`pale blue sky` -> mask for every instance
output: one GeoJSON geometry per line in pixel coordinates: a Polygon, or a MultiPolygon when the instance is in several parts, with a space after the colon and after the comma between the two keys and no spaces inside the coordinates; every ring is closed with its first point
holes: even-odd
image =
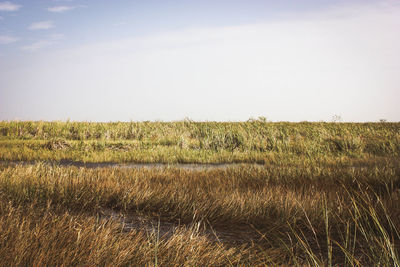
{"type": "Polygon", "coordinates": [[[197,120],[245,120],[251,117],[264,116],[273,121],[330,120],[335,113],[347,121],[376,121],[380,119],[399,121],[400,77],[400,1],[327,1],[316,0],[294,1],[152,1],[66,0],[6,1],[0,0],[0,120],[88,120],[93,121],[176,120],[188,117],[197,120]]]}

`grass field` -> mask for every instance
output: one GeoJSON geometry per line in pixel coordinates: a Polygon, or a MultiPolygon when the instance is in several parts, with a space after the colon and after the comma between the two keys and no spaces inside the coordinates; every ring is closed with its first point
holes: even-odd
{"type": "Polygon", "coordinates": [[[64,160],[88,162],[154,162],[177,163],[213,163],[256,162],[260,163],[283,162],[300,158],[323,159],[344,157],[357,158],[384,156],[398,157],[400,153],[400,123],[307,123],[270,123],[262,120],[234,123],[198,122],[188,120],[176,122],[88,123],[72,122],[0,122],[0,160],[44,160],[59,161],[64,160]]]}
{"type": "Polygon", "coordinates": [[[102,123],[54,122],[0,122],[0,256],[3,265],[16,266],[94,266],[288,266],[400,266],[400,123],[271,123],[260,120],[238,123],[193,122],[188,120],[179,122],[102,123]],[[215,169],[181,169],[172,165],[154,169],[90,168],[58,165],[56,161],[87,162],[244,163],[215,169]],[[30,164],[15,164],[19,161],[30,161],[30,164]]]}

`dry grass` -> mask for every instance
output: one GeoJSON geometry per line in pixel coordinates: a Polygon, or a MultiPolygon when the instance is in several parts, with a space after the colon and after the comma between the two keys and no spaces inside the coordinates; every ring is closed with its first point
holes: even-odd
{"type": "Polygon", "coordinates": [[[150,170],[120,169],[106,168],[92,169],[50,166],[43,164],[28,166],[1,166],[0,178],[1,220],[0,224],[3,242],[0,248],[0,255],[9,255],[4,262],[14,265],[39,265],[43,263],[73,265],[152,265],[156,264],[181,266],[196,265],[311,265],[363,266],[373,264],[388,266],[399,264],[400,194],[400,175],[399,160],[383,162],[366,162],[360,167],[300,164],[294,166],[242,167],[219,170],[193,171],[170,168],[150,170]],[[128,229],[122,230],[122,222],[102,215],[106,209],[125,216],[125,223],[142,216],[153,222],[153,233],[134,225],[128,229]]]}
{"type": "Polygon", "coordinates": [[[0,252],[1,264],[9,266],[262,266],[400,266],[400,123],[270,123],[260,120],[237,123],[194,122],[187,120],[182,122],[100,123],[56,122],[0,122],[0,187],[0,252]],[[244,162],[264,165],[244,165],[223,169],[195,170],[174,168],[142,169],[64,167],[38,162],[26,165],[6,162],[6,161],[30,161],[134,162],[203,163],[244,162]]]}
{"type": "Polygon", "coordinates": [[[0,257],[4,266],[121,266],[195,266],[212,264],[216,266],[249,262],[250,258],[244,259],[246,251],[233,248],[227,248],[223,245],[210,242],[204,237],[200,236],[196,230],[183,228],[176,229],[171,238],[163,237],[158,235],[156,231],[149,233],[138,230],[132,230],[128,233],[121,232],[119,223],[103,220],[99,220],[94,217],[82,214],[72,215],[67,212],[60,214],[56,214],[49,209],[45,209],[32,205],[16,208],[9,204],[1,203],[0,210],[1,217],[0,222],[0,257]]]}

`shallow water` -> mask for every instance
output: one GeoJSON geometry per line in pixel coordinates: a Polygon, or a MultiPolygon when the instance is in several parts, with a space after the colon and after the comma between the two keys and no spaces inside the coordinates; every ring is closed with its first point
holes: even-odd
{"type": "Polygon", "coordinates": [[[116,163],[110,162],[92,163],[77,162],[73,161],[62,160],[57,162],[47,161],[0,161],[0,164],[9,165],[33,165],[38,163],[42,163],[50,165],[61,166],[71,166],[89,168],[107,168],[105,167],[128,169],[153,169],[176,168],[190,170],[220,169],[224,169],[236,167],[265,166],[264,164],[250,163],[231,163],[209,164],[177,163],[172,164],[164,163],[116,163]]]}

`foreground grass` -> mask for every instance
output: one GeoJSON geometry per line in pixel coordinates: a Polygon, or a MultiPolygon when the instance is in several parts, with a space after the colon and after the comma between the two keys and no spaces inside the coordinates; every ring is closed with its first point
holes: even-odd
{"type": "Polygon", "coordinates": [[[36,160],[98,162],[135,162],[194,163],[253,163],[284,162],[298,158],[336,158],[340,157],[359,158],[389,156],[397,158],[400,154],[400,123],[271,123],[260,120],[233,123],[197,122],[187,120],[178,122],[146,122],[112,123],[62,122],[0,122],[0,160],[6,161],[15,160],[31,161],[36,160]]]}
{"type": "Polygon", "coordinates": [[[175,229],[172,237],[168,238],[162,237],[156,232],[148,233],[138,230],[132,230],[128,233],[121,232],[119,223],[103,220],[99,220],[92,216],[88,216],[84,214],[72,215],[67,212],[59,214],[52,212],[50,208],[43,209],[34,205],[16,208],[9,204],[0,203],[0,241],[0,256],[3,266],[155,266],[160,265],[195,266],[212,264],[218,266],[233,264],[254,262],[251,256],[244,260],[246,249],[227,248],[220,244],[211,243],[192,228],[183,228],[175,229]]]}
{"type": "Polygon", "coordinates": [[[5,264],[12,265],[129,265],[210,265],[214,266],[231,265],[310,265],[363,266],[367,265],[398,266],[400,249],[400,167],[398,159],[379,162],[365,162],[361,166],[302,164],[294,166],[240,167],[217,170],[194,171],[171,168],[147,170],[106,168],[94,169],[50,166],[45,164],[37,164],[30,166],[0,166],[0,241],[0,256],[5,264]],[[170,226],[170,233],[156,231],[149,232],[139,227],[123,230],[122,222],[108,219],[101,215],[106,209],[133,218],[140,216],[152,219],[164,228],[170,226]]]}

